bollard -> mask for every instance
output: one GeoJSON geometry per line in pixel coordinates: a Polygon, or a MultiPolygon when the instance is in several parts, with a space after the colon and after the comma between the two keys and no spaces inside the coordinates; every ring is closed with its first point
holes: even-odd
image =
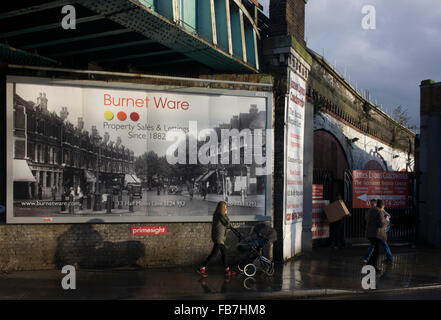
{"type": "Polygon", "coordinates": [[[106,209],[106,213],[111,213],[112,208],[112,204],[113,200],[112,202],[113,196],[111,194],[107,194],[106,209]]]}

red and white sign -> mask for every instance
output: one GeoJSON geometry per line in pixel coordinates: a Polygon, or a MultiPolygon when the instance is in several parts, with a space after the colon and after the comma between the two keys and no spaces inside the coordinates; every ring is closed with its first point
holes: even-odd
{"type": "Polygon", "coordinates": [[[292,71],[290,73],[290,81],[289,98],[286,111],[286,125],[285,129],[286,139],[285,153],[286,151],[285,166],[285,202],[284,206],[285,210],[285,223],[289,224],[302,222],[303,216],[303,149],[304,140],[305,96],[305,91],[306,85],[305,81],[292,71]]]}
{"type": "Polygon", "coordinates": [[[370,208],[370,200],[375,199],[382,199],[386,208],[397,208],[408,207],[409,181],[407,172],[390,172],[371,170],[353,170],[353,208],[370,208]]]}
{"type": "Polygon", "coordinates": [[[323,200],[323,185],[312,184],[312,200],[323,200]]]}
{"type": "Polygon", "coordinates": [[[138,227],[131,227],[131,235],[157,235],[166,234],[167,232],[167,227],[165,226],[142,226],[138,227]]]}
{"type": "Polygon", "coordinates": [[[312,229],[311,227],[312,234],[312,239],[329,238],[329,223],[326,216],[324,212],[324,208],[329,204],[329,200],[312,200],[312,229]]]}

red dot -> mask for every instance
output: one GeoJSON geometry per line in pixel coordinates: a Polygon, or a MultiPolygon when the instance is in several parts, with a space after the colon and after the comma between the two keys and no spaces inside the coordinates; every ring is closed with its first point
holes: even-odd
{"type": "Polygon", "coordinates": [[[117,117],[120,121],[124,121],[127,117],[126,113],[121,111],[122,112],[118,112],[117,117]]]}
{"type": "Polygon", "coordinates": [[[132,112],[130,115],[131,120],[135,122],[139,120],[139,114],[135,112],[132,112]]]}

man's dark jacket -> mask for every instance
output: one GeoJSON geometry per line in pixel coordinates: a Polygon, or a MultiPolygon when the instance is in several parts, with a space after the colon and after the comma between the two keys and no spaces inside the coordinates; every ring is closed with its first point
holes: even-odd
{"type": "Polygon", "coordinates": [[[365,218],[366,220],[366,238],[376,238],[382,240],[387,240],[387,233],[386,231],[387,221],[382,213],[380,209],[375,207],[376,208],[370,208],[367,213],[365,218]]]}

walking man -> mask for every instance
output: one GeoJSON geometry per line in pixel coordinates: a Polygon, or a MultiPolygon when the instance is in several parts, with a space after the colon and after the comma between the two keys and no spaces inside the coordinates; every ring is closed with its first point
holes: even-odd
{"type": "Polygon", "coordinates": [[[381,270],[378,266],[378,259],[381,242],[387,240],[387,235],[386,231],[387,221],[382,212],[384,205],[382,200],[377,200],[376,208],[370,208],[366,216],[366,236],[369,240],[374,249],[367,263],[369,265],[373,266],[377,272],[381,272],[381,270]]]}

